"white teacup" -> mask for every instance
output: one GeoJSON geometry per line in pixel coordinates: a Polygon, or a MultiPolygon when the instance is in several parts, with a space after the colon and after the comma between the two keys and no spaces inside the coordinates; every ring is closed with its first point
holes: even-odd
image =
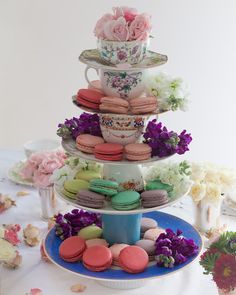
{"type": "Polygon", "coordinates": [[[85,78],[91,87],[91,83],[88,77],[88,70],[91,68],[95,70],[100,77],[101,85],[104,93],[108,96],[116,97],[120,97],[128,100],[132,98],[140,97],[143,93],[145,89],[145,82],[146,70],[140,70],[129,69],[121,70],[117,68],[117,70],[103,69],[99,69],[87,66],[85,73],[85,78]]]}
{"type": "Polygon", "coordinates": [[[40,140],[35,140],[29,141],[24,144],[24,151],[27,158],[28,158],[32,155],[31,154],[38,152],[49,151],[58,149],[60,147],[60,143],[58,140],[50,139],[38,139],[40,140]]]}

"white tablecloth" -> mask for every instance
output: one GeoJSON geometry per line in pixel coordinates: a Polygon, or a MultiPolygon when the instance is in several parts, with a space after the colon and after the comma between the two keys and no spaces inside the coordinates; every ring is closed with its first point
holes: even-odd
{"type": "MultiPolygon", "coordinates": [[[[98,284],[94,280],[85,279],[65,271],[52,264],[48,264],[41,260],[40,255],[39,247],[30,247],[26,246],[22,243],[19,247],[19,251],[23,256],[23,261],[22,265],[19,269],[13,270],[3,269],[1,276],[4,291],[3,295],[24,295],[32,288],[38,288],[42,289],[44,295],[70,295],[74,294],[70,290],[70,286],[77,283],[85,284],[87,287],[83,294],[94,294],[98,295],[117,294],[138,295],[147,294],[184,295],[197,295],[201,294],[212,295],[218,294],[215,284],[211,281],[211,276],[202,275],[202,269],[197,260],[183,270],[169,276],[160,279],[150,280],[146,286],[135,290],[117,290],[106,288],[98,284]]],[[[22,151],[8,150],[0,150],[0,193],[9,194],[16,202],[17,206],[11,208],[0,215],[0,224],[18,223],[23,227],[30,223],[40,227],[45,233],[47,224],[40,219],[40,205],[37,190],[19,185],[13,183],[7,179],[7,172],[10,167],[18,161],[24,159],[24,155],[22,151]],[[29,195],[22,197],[17,197],[16,193],[23,190],[30,191],[29,195]]],[[[182,203],[175,206],[166,208],[162,211],[175,215],[191,223],[193,220],[193,211],[190,203],[186,198],[182,203]]],[[[222,219],[223,223],[227,223],[229,230],[235,230],[236,226],[236,218],[231,216],[224,215],[222,219]]]]}

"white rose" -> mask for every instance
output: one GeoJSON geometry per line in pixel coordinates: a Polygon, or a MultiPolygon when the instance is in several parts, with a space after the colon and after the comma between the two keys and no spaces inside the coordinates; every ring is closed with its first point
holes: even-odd
{"type": "Polygon", "coordinates": [[[215,183],[208,183],[206,187],[206,201],[216,203],[221,201],[222,199],[221,190],[221,186],[215,183]]]}
{"type": "Polygon", "coordinates": [[[190,191],[190,194],[194,202],[198,203],[200,201],[205,197],[206,193],[206,185],[203,183],[197,182],[193,184],[190,191]]]}

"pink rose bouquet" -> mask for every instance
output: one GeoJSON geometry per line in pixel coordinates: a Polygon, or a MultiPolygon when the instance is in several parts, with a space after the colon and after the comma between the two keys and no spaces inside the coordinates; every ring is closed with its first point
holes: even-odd
{"type": "Polygon", "coordinates": [[[143,41],[148,38],[151,30],[151,16],[145,13],[139,15],[135,8],[125,7],[113,7],[113,14],[106,14],[101,17],[97,22],[94,31],[95,36],[100,39],[111,41],[128,41],[139,40],[143,41]]]}
{"type": "Polygon", "coordinates": [[[28,159],[20,172],[20,176],[24,179],[32,181],[36,187],[46,187],[51,185],[52,184],[50,178],[54,171],[55,170],[62,167],[63,166],[66,159],[66,156],[64,152],[60,151],[50,151],[46,152],[41,152],[32,154],[29,159],[28,159]]]}

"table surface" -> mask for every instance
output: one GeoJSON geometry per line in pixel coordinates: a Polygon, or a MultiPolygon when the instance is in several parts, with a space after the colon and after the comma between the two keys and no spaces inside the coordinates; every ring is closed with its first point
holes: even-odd
{"type": "MultiPolygon", "coordinates": [[[[106,288],[92,280],[81,278],[73,274],[65,272],[54,265],[42,261],[40,255],[39,246],[35,247],[28,247],[22,243],[18,248],[23,257],[23,262],[21,267],[15,270],[9,270],[4,268],[1,273],[1,278],[4,292],[0,295],[24,295],[32,288],[38,288],[42,289],[44,295],[51,295],[55,294],[60,295],[71,295],[70,286],[74,284],[80,283],[87,286],[86,290],[82,293],[87,294],[105,295],[110,294],[121,294],[134,295],[138,293],[140,295],[146,294],[185,295],[197,295],[201,294],[212,295],[218,294],[215,284],[211,281],[211,276],[202,275],[202,269],[197,260],[183,270],[172,275],[159,279],[150,280],[146,286],[135,290],[117,290],[106,288]]],[[[11,208],[0,215],[0,224],[18,223],[23,227],[30,223],[41,228],[43,235],[47,230],[47,224],[40,219],[40,208],[39,197],[36,189],[16,184],[7,179],[7,173],[9,168],[19,161],[25,158],[22,150],[8,150],[0,149],[0,193],[5,194],[9,194],[16,202],[17,206],[11,208]],[[16,197],[17,191],[27,191],[31,194],[23,197],[16,197]]],[[[191,203],[187,197],[183,201],[173,206],[160,210],[175,215],[193,224],[193,209],[191,203]]],[[[228,230],[235,230],[236,226],[236,217],[227,215],[222,215],[222,222],[228,225],[228,230]]],[[[65,210],[71,210],[68,206],[65,210]]]]}

